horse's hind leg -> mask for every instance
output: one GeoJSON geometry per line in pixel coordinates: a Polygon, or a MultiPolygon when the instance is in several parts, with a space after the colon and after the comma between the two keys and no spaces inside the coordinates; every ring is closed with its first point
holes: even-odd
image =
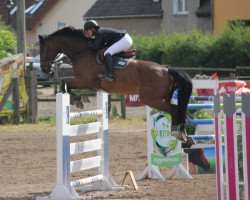
{"type": "Polygon", "coordinates": [[[178,106],[174,104],[171,104],[170,101],[167,101],[159,99],[155,100],[157,99],[145,100],[140,98],[145,104],[151,107],[161,111],[169,113],[171,116],[171,127],[172,125],[171,133],[172,131],[171,135],[175,137],[179,140],[186,143],[187,141],[187,137],[185,133],[186,132],[180,132],[179,127],[180,123],[179,125],[178,109],[178,106]]]}
{"type": "Polygon", "coordinates": [[[185,143],[189,143],[191,145],[195,144],[195,143],[191,137],[187,136],[185,131],[181,130],[184,127],[180,127],[179,109],[177,105],[173,104],[171,104],[171,101],[167,99],[166,100],[158,99],[154,99],[152,98],[148,99],[148,98],[146,99],[140,96],[141,101],[142,101],[147,105],[158,110],[169,113],[171,116],[172,136],[176,137],[179,140],[185,143]]]}

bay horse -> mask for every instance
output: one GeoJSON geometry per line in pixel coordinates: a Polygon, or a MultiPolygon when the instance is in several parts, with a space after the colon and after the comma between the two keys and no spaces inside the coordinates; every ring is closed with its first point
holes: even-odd
{"type": "MultiPolygon", "coordinates": [[[[78,89],[103,90],[112,93],[123,95],[128,95],[139,94],[140,101],[151,107],[171,114],[172,118],[172,127],[178,134],[180,140],[187,141],[185,130],[186,116],[187,107],[192,90],[192,82],[189,76],[184,72],[178,71],[174,69],[168,69],[154,62],[141,60],[132,59],[125,69],[114,69],[115,81],[113,82],[103,81],[97,76],[103,71],[104,67],[97,62],[97,52],[92,52],[89,47],[89,40],[85,35],[82,29],[76,29],[72,27],[65,27],[64,29],[58,30],[51,34],[43,36],[39,35],[41,68],[43,72],[47,74],[51,72],[52,65],[51,64],[55,59],[59,53],[62,53],[71,59],[72,64],[75,77],[66,79],[64,81],[67,85],[67,90],[72,97],[71,99],[71,103],[79,99],[71,92],[71,89],[78,89]],[[178,90],[178,105],[171,104],[172,96],[175,90],[178,90]]],[[[61,90],[65,91],[64,86],[61,90]]]]}

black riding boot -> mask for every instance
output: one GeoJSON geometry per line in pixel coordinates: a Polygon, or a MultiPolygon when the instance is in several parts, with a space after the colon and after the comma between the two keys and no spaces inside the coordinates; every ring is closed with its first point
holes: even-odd
{"type": "Polygon", "coordinates": [[[115,77],[113,71],[113,59],[111,55],[111,53],[110,55],[109,53],[105,55],[105,59],[106,65],[107,73],[105,73],[99,74],[99,76],[102,80],[106,80],[112,82],[113,82],[115,77]]]}

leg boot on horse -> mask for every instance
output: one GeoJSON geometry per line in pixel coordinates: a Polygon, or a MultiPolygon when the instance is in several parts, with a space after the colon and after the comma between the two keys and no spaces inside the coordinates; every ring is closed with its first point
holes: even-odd
{"type": "Polygon", "coordinates": [[[172,104],[171,108],[172,122],[172,135],[178,139],[179,140],[185,143],[190,143],[191,145],[195,144],[195,142],[192,138],[187,135],[186,130],[185,123],[186,125],[187,108],[192,91],[192,82],[189,76],[185,73],[178,72],[175,70],[169,69],[169,72],[174,79],[177,80],[175,86],[175,91],[177,88],[178,94],[178,99],[177,97],[178,102],[177,106],[172,104]]]}

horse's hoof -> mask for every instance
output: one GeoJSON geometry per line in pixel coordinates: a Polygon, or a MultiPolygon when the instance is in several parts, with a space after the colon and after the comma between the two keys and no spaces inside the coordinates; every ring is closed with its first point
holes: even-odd
{"type": "Polygon", "coordinates": [[[179,133],[178,131],[172,131],[171,133],[171,137],[172,136],[176,138],[178,137],[179,133]]]}
{"type": "Polygon", "coordinates": [[[82,95],[81,97],[81,101],[85,102],[86,103],[90,103],[89,97],[85,95],[82,95]]]}
{"type": "Polygon", "coordinates": [[[171,132],[171,136],[172,136],[181,141],[185,143],[187,142],[187,135],[185,133],[176,131],[172,131],[174,132],[171,132]]]}
{"type": "Polygon", "coordinates": [[[180,139],[178,139],[185,143],[187,142],[187,135],[183,132],[181,132],[180,135],[180,139]]]}
{"type": "Polygon", "coordinates": [[[83,109],[84,107],[83,103],[80,101],[76,101],[75,104],[76,107],[80,109],[83,109]]]}
{"type": "Polygon", "coordinates": [[[186,144],[191,145],[195,145],[196,143],[194,139],[193,141],[193,138],[188,136],[187,139],[186,144]]]}

